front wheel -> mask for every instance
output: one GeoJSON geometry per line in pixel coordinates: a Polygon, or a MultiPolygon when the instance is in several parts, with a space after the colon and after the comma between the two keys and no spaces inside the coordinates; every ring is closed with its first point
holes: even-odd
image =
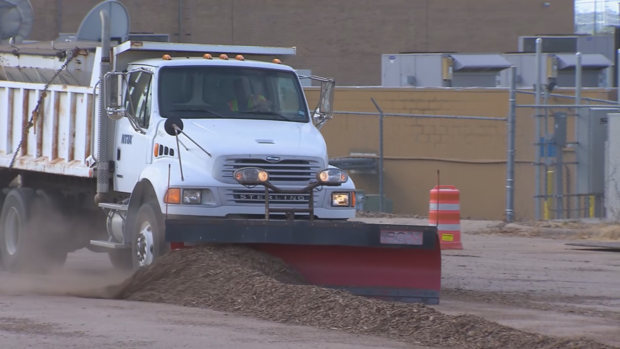
{"type": "Polygon", "coordinates": [[[148,266],[160,257],[165,254],[170,250],[169,245],[165,243],[164,234],[164,221],[157,201],[150,200],[142,204],[136,215],[135,223],[133,231],[132,247],[133,263],[134,269],[148,266]]]}

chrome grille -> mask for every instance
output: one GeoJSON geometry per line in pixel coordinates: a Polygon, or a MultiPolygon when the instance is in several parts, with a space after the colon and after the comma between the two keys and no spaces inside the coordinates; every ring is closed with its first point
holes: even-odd
{"type": "Polygon", "coordinates": [[[317,172],[321,170],[320,162],[316,160],[304,159],[284,159],[278,162],[273,163],[259,158],[230,158],[224,160],[222,166],[221,177],[223,181],[231,183],[236,183],[233,178],[233,174],[235,170],[246,167],[256,167],[261,168],[268,172],[270,182],[277,184],[298,184],[307,185],[311,180],[315,178],[317,172]]]}
{"type": "MultiPolygon", "coordinates": [[[[238,190],[229,190],[227,194],[227,198],[229,202],[233,202],[239,204],[258,204],[265,205],[265,194],[264,190],[246,190],[242,189],[238,190]]],[[[269,195],[269,199],[270,205],[286,204],[287,205],[308,205],[309,201],[309,194],[282,194],[270,192],[269,195]]],[[[315,204],[317,198],[315,196],[315,204]]]]}

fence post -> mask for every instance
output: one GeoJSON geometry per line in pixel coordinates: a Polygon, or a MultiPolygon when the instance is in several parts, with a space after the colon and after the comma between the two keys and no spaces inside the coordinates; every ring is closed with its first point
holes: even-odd
{"type": "Polygon", "coordinates": [[[563,178],[564,174],[563,169],[564,164],[563,157],[563,150],[566,144],[567,122],[567,114],[564,112],[555,112],[554,115],[554,141],[556,161],[556,168],[555,173],[556,177],[555,182],[555,191],[556,219],[562,219],[565,217],[564,212],[564,199],[565,201],[563,178]]]}
{"type": "Polygon", "coordinates": [[[514,176],[515,154],[515,137],[516,115],[516,80],[517,74],[515,65],[510,68],[510,84],[509,107],[509,111],[507,121],[507,167],[506,190],[506,222],[514,222],[514,176]]]}
{"type": "MultiPolygon", "coordinates": [[[[536,38],[536,69],[535,102],[536,108],[535,108],[536,142],[540,143],[541,129],[540,107],[541,101],[542,77],[542,38],[536,38]]],[[[535,219],[540,221],[541,211],[541,202],[540,198],[541,190],[541,162],[540,149],[536,149],[535,158],[536,156],[535,183],[535,193],[536,197],[535,202],[535,219]]],[[[543,143],[540,147],[544,147],[546,144],[543,139],[543,143]]]]}
{"type": "Polygon", "coordinates": [[[379,194],[380,198],[379,203],[379,209],[382,214],[384,211],[384,197],[383,176],[383,161],[384,157],[383,150],[383,124],[384,114],[382,110],[373,98],[371,96],[371,100],[379,112],[379,194]]]}
{"type": "MultiPolygon", "coordinates": [[[[581,107],[582,101],[582,55],[579,51],[576,54],[576,65],[575,69],[576,73],[575,79],[575,98],[576,112],[577,120],[581,120],[583,116],[583,112],[581,107]]],[[[576,216],[578,219],[581,211],[581,202],[578,196],[575,196],[574,201],[576,216]]],[[[578,136],[580,122],[576,121],[575,124],[575,140],[579,139],[579,134],[578,136]]],[[[577,189],[578,187],[577,181],[575,181],[575,193],[578,193],[577,189]]],[[[570,209],[567,213],[569,218],[571,218],[570,209]]],[[[577,170],[575,167],[575,174],[577,174],[577,170]]],[[[570,198],[568,198],[567,202],[570,202],[570,198]]]]}

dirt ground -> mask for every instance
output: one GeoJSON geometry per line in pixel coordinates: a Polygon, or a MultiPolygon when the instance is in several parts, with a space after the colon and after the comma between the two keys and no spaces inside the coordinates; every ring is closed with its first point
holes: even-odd
{"type": "MultiPolygon", "coordinates": [[[[168,348],[174,345],[190,348],[260,348],[264,347],[277,348],[427,348],[415,343],[350,333],[341,330],[319,329],[314,326],[295,326],[243,316],[233,313],[175,305],[116,300],[90,299],[62,296],[68,292],[78,292],[120,283],[128,276],[112,271],[106,255],[79,251],[70,255],[65,271],[43,277],[17,276],[0,273],[0,342],[11,348],[83,347],[86,343],[91,348],[168,348]]],[[[537,334],[570,338],[583,337],[611,346],[620,346],[620,253],[582,249],[565,245],[569,237],[532,236],[531,231],[501,230],[502,222],[464,221],[462,226],[464,250],[443,252],[443,269],[441,303],[431,308],[449,316],[463,314],[475,315],[499,324],[537,334]]],[[[386,218],[359,218],[359,220],[398,223],[427,224],[423,219],[390,217],[386,218]]],[[[438,336],[450,336],[446,332],[438,336]]]]}
{"type": "MultiPolygon", "coordinates": [[[[582,336],[614,346],[620,346],[620,252],[608,251],[571,246],[565,243],[580,241],[620,241],[620,226],[596,221],[576,222],[545,222],[508,224],[498,221],[485,221],[465,220],[461,222],[463,250],[442,250],[443,266],[441,304],[434,308],[448,314],[471,314],[522,330],[562,337],[582,336]]],[[[427,224],[427,219],[406,217],[368,218],[363,217],[356,220],[378,223],[413,224],[427,224]]]]}

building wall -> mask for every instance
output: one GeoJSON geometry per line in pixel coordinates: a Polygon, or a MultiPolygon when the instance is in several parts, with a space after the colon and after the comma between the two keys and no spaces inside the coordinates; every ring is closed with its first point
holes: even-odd
{"type": "MultiPolygon", "coordinates": [[[[574,28],[574,0],[556,0],[548,7],[543,6],[544,0],[505,1],[487,0],[456,1],[452,0],[312,0],[123,0],[131,15],[131,31],[169,33],[173,41],[203,43],[293,46],[298,47],[298,56],[291,63],[298,68],[310,68],[315,74],[335,77],[338,85],[380,85],[381,77],[380,54],[385,53],[414,52],[500,52],[517,50],[517,36],[522,35],[572,33],[574,28]]],[[[33,0],[36,19],[30,40],[51,40],[57,37],[59,27],[62,32],[76,32],[82,20],[89,10],[102,0],[33,0]]]]}
{"type": "MultiPolygon", "coordinates": [[[[384,118],[384,187],[386,197],[393,200],[394,213],[428,215],[429,192],[439,181],[443,185],[454,185],[461,192],[461,213],[463,218],[482,219],[504,219],[506,196],[506,173],[507,125],[502,121],[439,119],[389,116],[384,118]]],[[[371,98],[387,113],[479,116],[501,118],[508,114],[508,89],[337,88],[333,107],[338,111],[363,112],[377,112],[371,98]]],[[[535,159],[533,109],[518,108],[516,125],[515,206],[515,219],[534,219],[535,159]]],[[[352,152],[379,153],[379,130],[378,117],[351,113],[344,115],[338,114],[321,129],[327,141],[330,157],[348,156],[352,152]]],[[[351,175],[357,186],[370,194],[378,194],[378,175],[351,175]]],[[[583,92],[583,97],[610,98],[609,90],[588,89],[583,92]]],[[[319,95],[316,87],[310,87],[305,89],[311,107],[315,106],[319,95]]],[[[518,94],[517,104],[534,104],[533,95],[518,94]]],[[[574,140],[574,118],[570,116],[568,127],[569,142],[574,140]]],[[[575,175],[572,165],[566,178],[572,178],[570,190],[574,189],[575,175]]],[[[565,150],[565,162],[574,161],[574,152],[565,150]]],[[[549,102],[555,104],[575,102],[554,97],[549,102]]],[[[575,94],[569,89],[561,89],[553,93],[575,94]]]]}

